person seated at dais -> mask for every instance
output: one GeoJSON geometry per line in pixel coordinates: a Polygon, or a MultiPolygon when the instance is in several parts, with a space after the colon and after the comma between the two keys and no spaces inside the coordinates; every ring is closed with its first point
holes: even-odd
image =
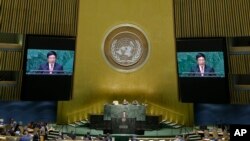
{"type": "Polygon", "coordinates": [[[125,98],[123,101],[123,105],[128,105],[129,103],[125,98]]]}

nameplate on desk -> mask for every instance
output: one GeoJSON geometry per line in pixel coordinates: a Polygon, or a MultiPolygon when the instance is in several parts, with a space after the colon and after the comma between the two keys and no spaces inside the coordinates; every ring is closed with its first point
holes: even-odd
{"type": "Polygon", "coordinates": [[[128,129],[128,125],[120,125],[119,128],[122,129],[128,129]]]}

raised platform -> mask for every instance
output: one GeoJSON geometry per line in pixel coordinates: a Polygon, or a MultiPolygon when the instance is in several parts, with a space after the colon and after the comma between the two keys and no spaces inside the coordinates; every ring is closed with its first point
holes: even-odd
{"type": "Polygon", "coordinates": [[[120,119],[106,120],[104,120],[104,115],[90,115],[90,128],[92,129],[103,130],[104,134],[107,133],[119,133],[123,134],[123,133],[127,134],[128,133],[133,134],[144,135],[144,131],[158,130],[160,127],[161,116],[148,116],[147,114],[145,121],[136,121],[136,119],[130,118],[127,119],[126,123],[120,122],[119,123],[120,119]],[[123,129],[119,129],[120,125],[121,127],[123,125],[124,127],[127,126],[127,130],[123,129]]]}

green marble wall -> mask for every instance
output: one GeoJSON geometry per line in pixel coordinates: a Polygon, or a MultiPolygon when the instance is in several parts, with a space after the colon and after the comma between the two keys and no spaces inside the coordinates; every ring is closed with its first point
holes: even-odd
{"type": "Polygon", "coordinates": [[[127,105],[105,105],[104,108],[104,120],[111,120],[113,118],[122,118],[123,112],[126,112],[127,118],[136,118],[137,121],[145,121],[146,115],[146,107],[143,105],[135,105],[129,104],[127,105]]]}
{"type": "MultiPolygon", "coordinates": [[[[184,72],[190,72],[191,68],[195,65],[197,64],[196,61],[196,54],[200,52],[179,52],[177,53],[178,67],[178,71],[179,75],[183,77],[187,76],[189,75],[184,72]]],[[[206,64],[210,66],[211,67],[213,67],[216,73],[216,76],[223,77],[225,76],[224,69],[224,61],[223,52],[202,52],[200,53],[204,53],[206,57],[206,64]]]]}
{"type": "MultiPolygon", "coordinates": [[[[47,53],[52,50],[49,50],[31,49],[30,48],[27,52],[27,60],[26,73],[31,73],[33,69],[34,70],[38,70],[39,66],[47,62],[47,53]]],[[[64,72],[68,74],[72,74],[73,69],[74,55],[74,51],[62,50],[53,50],[54,51],[57,53],[57,63],[58,63],[63,66],[64,72]]]]}

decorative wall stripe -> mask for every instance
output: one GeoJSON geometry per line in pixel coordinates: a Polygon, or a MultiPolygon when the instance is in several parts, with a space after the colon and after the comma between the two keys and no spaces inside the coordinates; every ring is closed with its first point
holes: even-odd
{"type": "Polygon", "coordinates": [[[59,35],[72,36],[76,36],[77,28],[78,0],[0,0],[0,5],[1,9],[0,14],[0,32],[13,33],[38,34],[59,35]]]}
{"type": "Polygon", "coordinates": [[[227,37],[246,36],[250,36],[250,23],[249,25],[250,17],[250,13],[249,9],[250,5],[250,0],[174,0],[175,16],[175,29],[177,38],[198,37],[227,37]]]}

